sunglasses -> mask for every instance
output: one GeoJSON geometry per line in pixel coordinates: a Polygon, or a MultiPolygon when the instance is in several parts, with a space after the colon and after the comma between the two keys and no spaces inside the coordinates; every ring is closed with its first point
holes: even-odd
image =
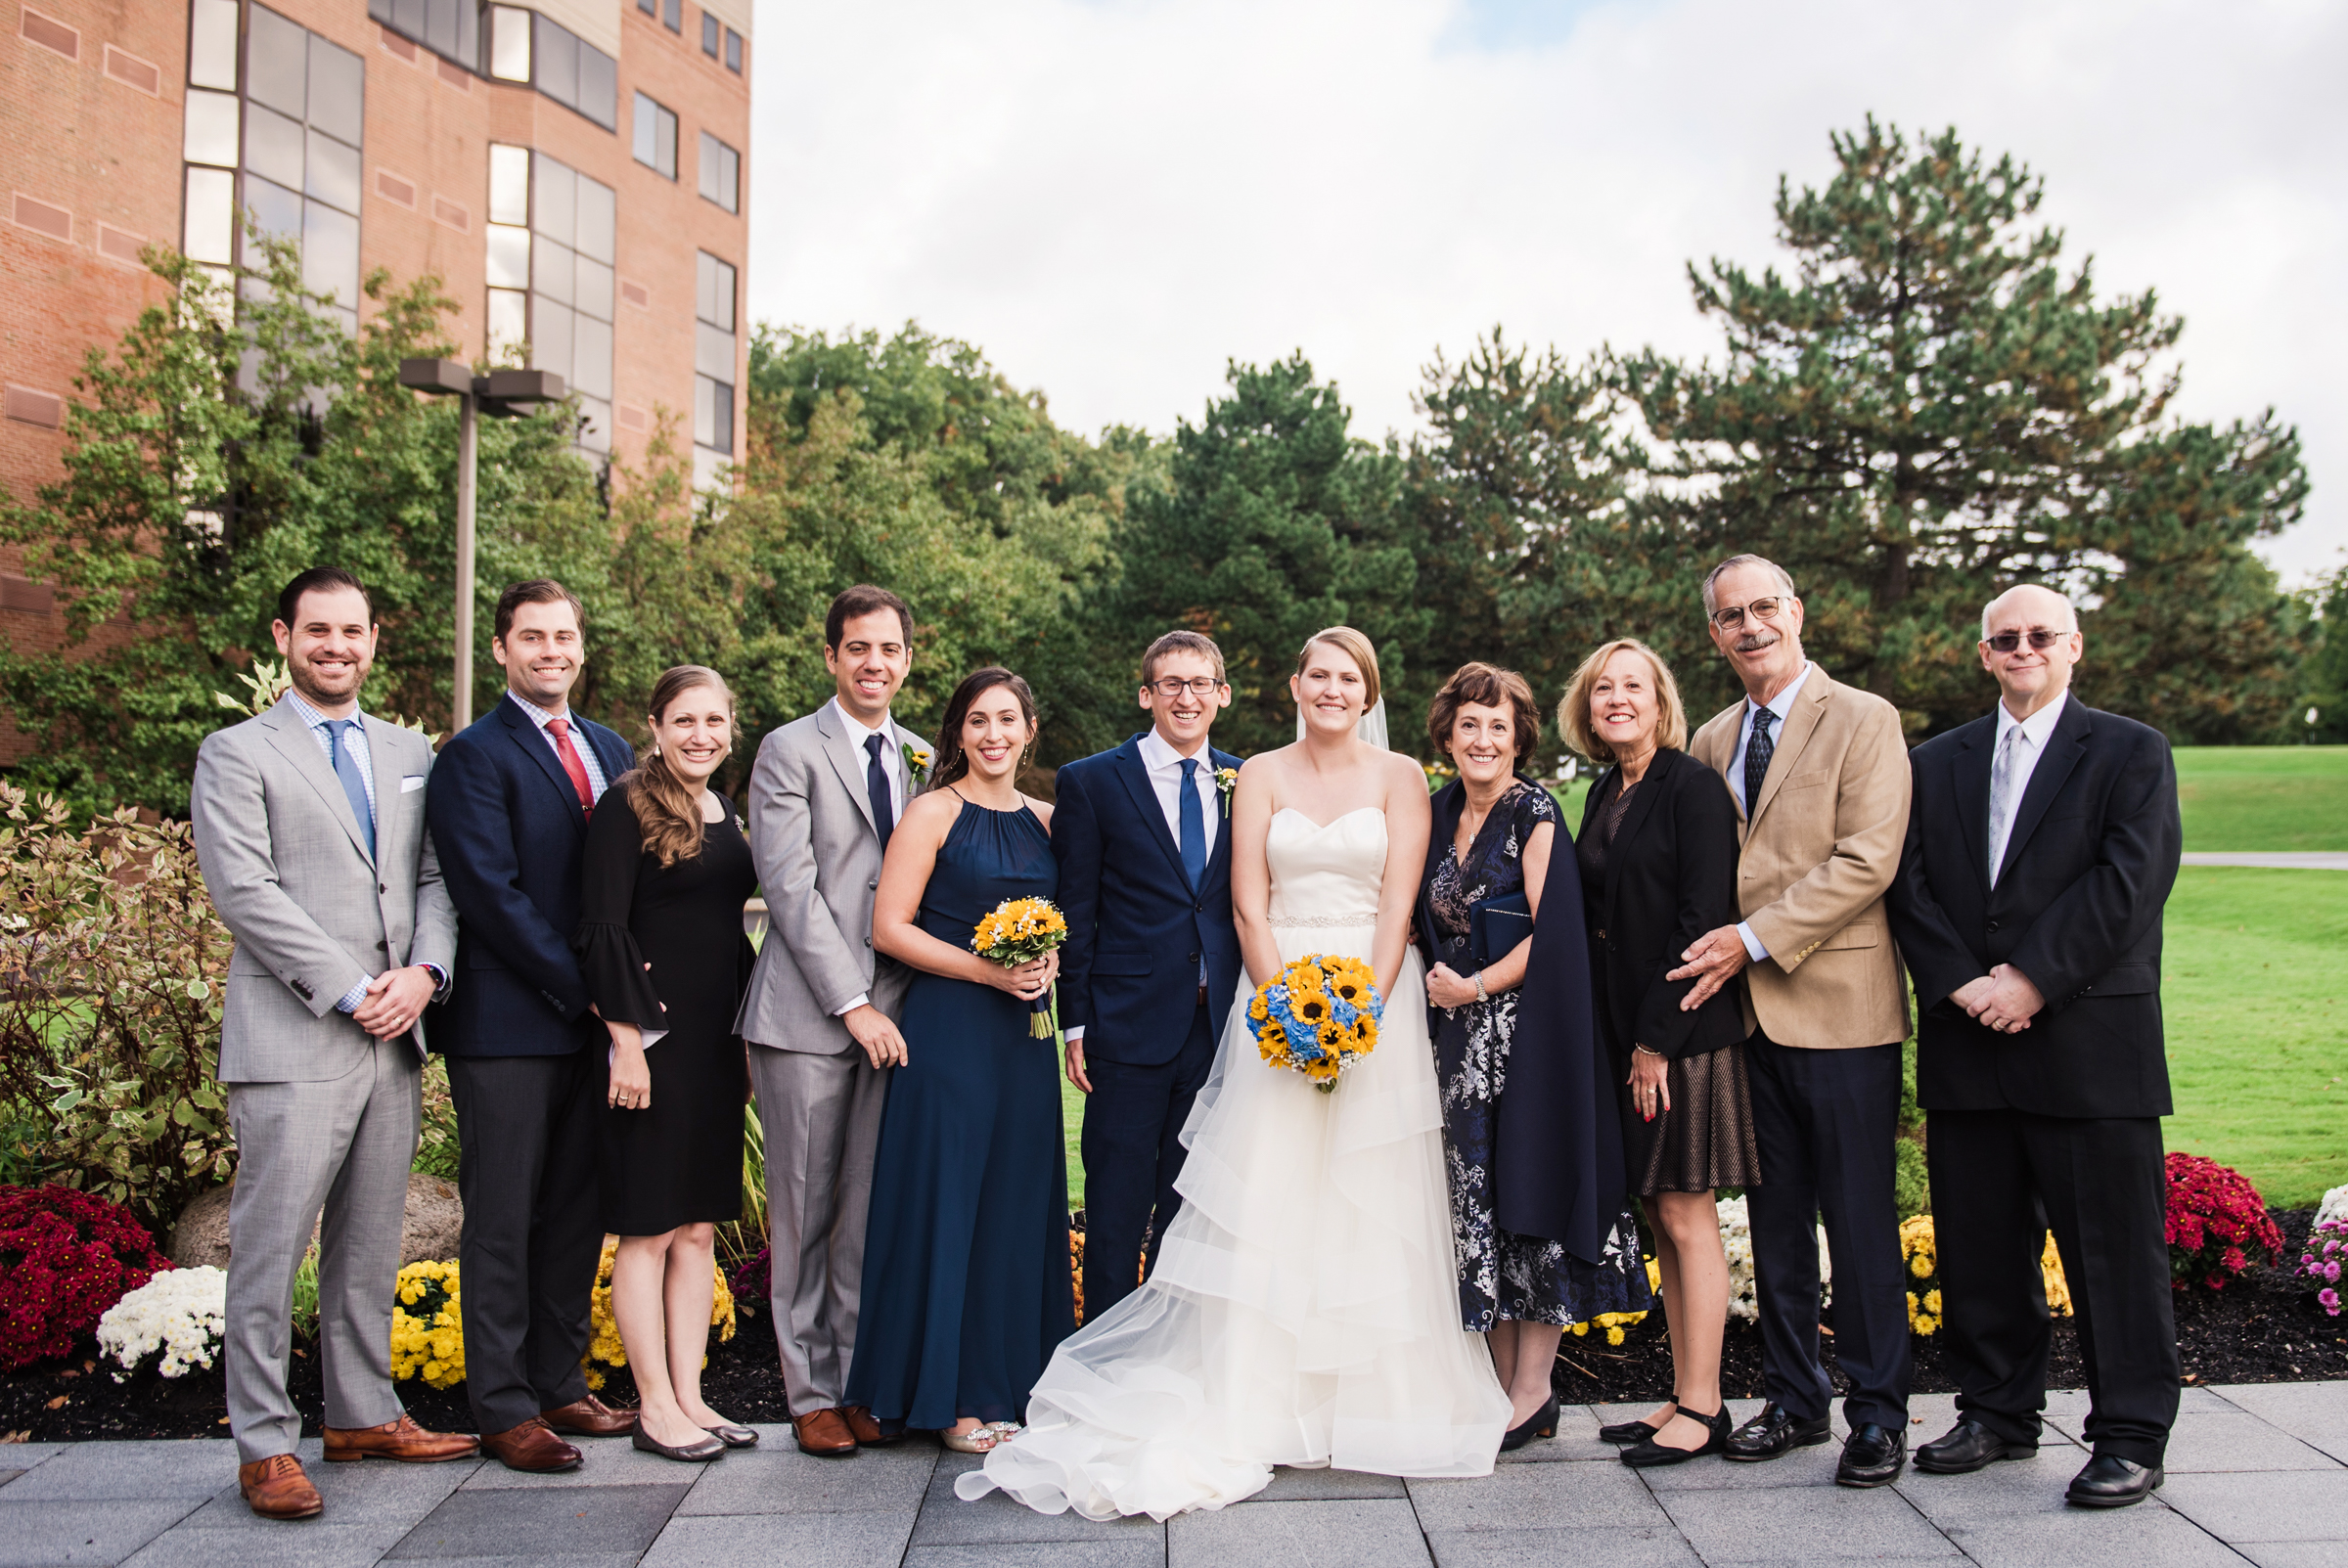
{"type": "MultiPolygon", "coordinates": [[[[2009,631],[1984,639],[1985,645],[1998,653],[2013,653],[2020,647],[2024,634],[2009,631]]],[[[2043,651],[2054,646],[2058,640],[2072,634],[2062,631],[2035,628],[2026,635],[2031,650],[2043,651]]]]}
{"type": "Polygon", "coordinates": [[[1786,601],[1777,597],[1765,597],[1740,606],[1723,606],[1714,611],[1710,618],[1713,624],[1725,632],[1735,632],[1743,626],[1748,611],[1756,619],[1775,622],[1783,611],[1786,601]]]}

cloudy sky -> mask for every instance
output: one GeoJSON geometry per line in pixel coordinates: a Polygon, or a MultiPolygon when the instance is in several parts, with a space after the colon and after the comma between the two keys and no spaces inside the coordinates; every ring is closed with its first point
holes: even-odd
{"type": "Polygon", "coordinates": [[[1218,391],[1228,360],[1264,361],[1300,349],[1343,389],[1361,435],[1412,428],[1411,392],[1435,349],[1458,353],[1490,325],[1578,357],[1603,343],[1717,353],[1718,336],[1690,306],[1684,264],[1715,255],[1763,266],[1776,258],[1770,202],[1779,174],[1817,184],[1831,172],[1827,134],[1873,113],[1906,128],[1956,126],[1976,146],[2018,155],[2048,178],[2047,215],[2108,292],[2152,288],[2186,320],[2184,415],[2224,420],[2274,406],[2302,431],[2317,488],[2306,522],[2267,552],[2293,581],[2348,560],[2348,4],[2341,0],[2230,0],[2225,4],[1991,0],[1930,6],[1890,0],[758,0],[749,304],[757,319],[817,328],[924,326],[976,343],[1018,384],[1044,389],[1060,422],[1089,431],[1115,422],[1166,431],[1218,391]]]}

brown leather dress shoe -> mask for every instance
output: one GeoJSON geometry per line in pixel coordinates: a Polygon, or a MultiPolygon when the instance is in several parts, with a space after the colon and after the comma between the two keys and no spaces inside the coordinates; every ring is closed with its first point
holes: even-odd
{"type": "Polygon", "coordinates": [[[291,1520],[314,1517],[323,1511],[323,1500],[296,1457],[290,1454],[281,1454],[262,1460],[239,1465],[239,1487],[251,1511],[266,1519],[291,1520]]]}
{"type": "Polygon", "coordinates": [[[405,1412],[394,1421],[364,1429],[323,1428],[324,1457],[331,1462],[353,1462],[372,1457],[418,1463],[446,1461],[475,1456],[479,1441],[469,1435],[436,1433],[422,1427],[405,1412]]]}
{"type": "Polygon", "coordinates": [[[540,1417],[552,1431],[594,1437],[622,1436],[632,1433],[637,1428],[639,1413],[635,1409],[617,1410],[606,1405],[592,1393],[569,1404],[542,1411],[540,1417]]]}
{"type": "Polygon", "coordinates": [[[892,1445],[902,1440],[903,1432],[892,1435],[884,1433],[879,1421],[865,1406],[842,1407],[839,1411],[856,1443],[861,1447],[883,1447],[892,1445]]]}
{"type": "Polygon", "coordinates": [[[556,1435],[540,1417],[533,1417],[505,1432],[482,1435],[478,1442],[482,1451],[514,1470],[528,1472],[556,1472],[576,1468],[584,1457],[579,1450],[556,1435]]]}
{"type": "Polygon", "coordinates": [[[790,1418],[800,1452],[817,1456],[845,1456],[855,1453],[858,1444],[841,1410],[829,1408],[790,1418]]]}

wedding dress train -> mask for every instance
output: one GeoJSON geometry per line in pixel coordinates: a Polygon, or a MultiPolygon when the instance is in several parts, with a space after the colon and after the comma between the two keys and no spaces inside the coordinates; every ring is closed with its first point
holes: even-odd
{"type": "MultiPolygon", "coordinates": [[[[1225,1506],[1264,1488],[1274,1465],[1324,1466],[1411,1477],[1488,1474],[1512,1413],[1482,1340],[1460,1325],[1438,1098],[1418,955],[1410,954],[1387,1001],[1377,1048],[1325,1096],[1298,1073],[1264,1066],[1244,1013],[1250,992],[1238,998],[1212,1071],[1184,1129],[1183,1206],[1164,1238],[1150,1281],[1059,1347],[1030,1397],[1027,1428],[956,1482],[957,1496],[974,1500],[997,1488],[1042,1513],[1072,1509],[1093,1520],[1225,1506]]],[[[1315,953],[1370,958],[1387,840],[1384,813],[1365,807],[1324,825],[1285,808],[1269,826],[1270,918],[1284,962],[1315,953]]]]}

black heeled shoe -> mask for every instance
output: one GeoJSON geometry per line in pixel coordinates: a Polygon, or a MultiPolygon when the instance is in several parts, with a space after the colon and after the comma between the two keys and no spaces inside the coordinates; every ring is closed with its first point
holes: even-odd
{"type": "Polygon", "coordinates": [[[1681,1463],[1694,1458],[1724,1452],[1733,1424],[1724,1403],[1721,1409],[1707,1415],[1681,1407],[1679,1413],[1705,1425],[1709,1435],[1705,1443],[1695,1450],[1685,1450],[1660,1444],[1655,1436],[1621,1450],[1619,1456],[1625,1464],[1635,1467],[1657,1467],[1681,1463]]]}
{"type": "MultiPolygon", "coordinates": [[[[1624,1445],[1652,1440],[1660,1430],[1659,1426],[1645,1420],[1633,1420],[1601,1426],[1598,1435],[1602,1441],[1619,1445],[1624,1445]]],[[[1676,1414],[1678,1409],[1678,1402],[1675,1395],[1668,1403],[1676,1414]]]]}
{"type": "Polygon", "coordinates": [[[1529,1417],[1505,1435],[1500,1446],[1501,1452],[1509,1452],[1525,1446],[1534,1440],[1555,1438],[1560,1407],[1559,1401],[1554,1391],[1546,1402],[1529,1417]]]}

